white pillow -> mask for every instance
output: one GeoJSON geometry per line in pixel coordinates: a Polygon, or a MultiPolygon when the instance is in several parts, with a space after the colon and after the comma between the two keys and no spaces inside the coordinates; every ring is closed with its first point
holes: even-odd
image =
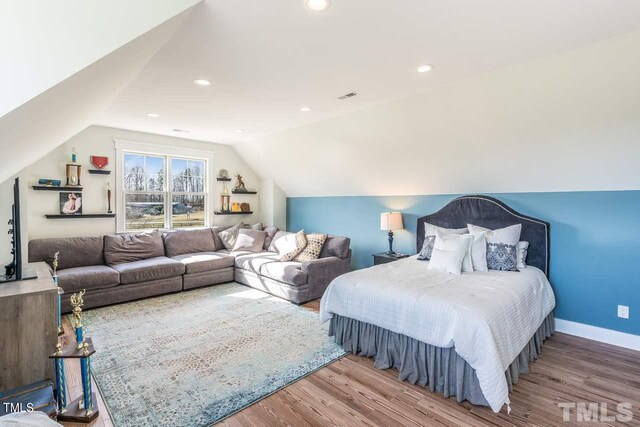
{"type": "Polygon", "coordinates": [[[425,235],[423,245],[418,256],[418,260],[429,260],[431,256],[435,241],[436,231],[439,231],[450,234],[468,234],[468,228],[456,229],[449,229],[442,227],[436,226],[426,222],[424,223],[425,231],[425,235]]]}
{"type": "Polygon", "coordinates": [[[527,267],[526,262],[526,260],[528,252],[529,242],[525,241],[519,241],[517,249],[517,267],[518,269],[522,269],[527,267]]]}
{"type": "Polygon", "coordinates": [[[464,235],[457,239],[443,239],[437,235],[428,269],[436,271],[446,272],[457,275],[461,273],[463,260],[469,251],[471,243],[473,239],[470,235],[464,235]]]}
{"type": "Polygon", "coordinates": [[[471,245],[473,241],[469,234],[455,234],[449,233],[440,229],[436,229],[435,234],[436,238],[434,244],[434,249],[436,248],[442,250],[448,250],[447,246],[447,242],[451,240],[468,240],[467,250],[463,259],[461,268],[463,272],[473,272],[473,266],[471,256],[471,245]]]}
{"type": "Polygon", "coordinates": [[[469,233],[473,234],[483,232],[487,233],[485,235],[487,243],[505,243],[513,245],[517,245],[519,241],[521,233],[522,225],[518,224],[499,229],[493,230],[483,227],[467,224],[469,233]]]}
{"type": "Polygon", "coordinates": [[[471,234],[484,232],[487,246],[486,254],[487,262],[487,266],[489,270],[513,271],[517,271],[518,259],[517,254],[522,225],[518,224],[495,230],[468,224],[468,228],[471,234]]]}
{"type": "Polygon", "coordinates": [[[473,271],[488,272],[486,246],[486,241],[485,232],[478,233],[470,234],[472,236],[473,240],[471,247],[471,259],[472,263],[473,271]]]}

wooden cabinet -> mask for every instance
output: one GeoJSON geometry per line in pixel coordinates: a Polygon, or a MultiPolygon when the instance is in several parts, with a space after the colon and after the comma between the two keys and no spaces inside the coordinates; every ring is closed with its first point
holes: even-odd
{"type": "Polygon", "coordinates": [[[4,283],[0,284],[0,392],[45,380],[54,380],[54,370],[53,363],[48,356],[55,351],[57,340],[57,287],[53,284],[48,266],[44,263],[35,263],[27,265],[26,269],[36,269],[37,279],[4,283]]]}

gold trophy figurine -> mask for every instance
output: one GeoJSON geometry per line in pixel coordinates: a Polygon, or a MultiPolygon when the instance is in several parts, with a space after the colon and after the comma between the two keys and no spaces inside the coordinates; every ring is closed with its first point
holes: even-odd
{"type": "Polygon", "coordinates": [[[61,308],[61,295],[65,292],[58,284],[57,270],[59,263],[59,252],[55,252],[52,264],[53,268],[53,272],[52,279],[57,288],[57,301],[58,305],[57,316],[57,328],[58,336],[60,336],[64,333],[62,325],[61,308]]]}
{"type": "Polygon", "coordinates": [[[82,297],[86,291],[83,290],[70,296],[70,301],[72,306],[73,318],[72,323],[76,333],[77,349],[80,350],[84,348],[84,338],[82,320],[81,316],[82,310],[81,306],[84,304],[82,297]]]}

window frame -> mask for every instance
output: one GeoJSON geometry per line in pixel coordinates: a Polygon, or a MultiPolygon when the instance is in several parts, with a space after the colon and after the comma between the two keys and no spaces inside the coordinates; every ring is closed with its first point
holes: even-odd
{"type": "Polygon", "coordinates": [[[139,232],[147,231],[153,229],[126,229],[126,196],[130,194],[161,194],[164,198],[164,221],[163,230],[173,228],[173,197],[183,195],[204,196],[204,226],[180,227],[185,229],[190,228],[208,227],[212,222],[213,213],[211,192],[214,187],[212,170],[214,153],[210,151],[154,144],[134,142],[114,139],[116,151],[116,189],[115,193],[116,215],[116,231],[120,233],[139,232]],[[124,189],[124,159],[126,154],[162,157],[164,162],[164,187],[162,191],[129,191],[124,189]],[[172,192],[171,187],[171,159],[179,159],[203,161],[204,165],[203,192],[172,192]]]}

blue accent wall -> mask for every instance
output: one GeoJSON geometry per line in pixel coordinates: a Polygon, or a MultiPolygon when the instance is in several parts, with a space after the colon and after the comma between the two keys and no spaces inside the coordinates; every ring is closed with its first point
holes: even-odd
{"type": "MultiPolygon", "coordinates": [[[[520,213],[548,221],[551,225],[551,245],[550,280],[557,298],[556,317],[567,320],[640,335],[640,191],[606,191],[602,192],[561,192],[486,194],[499,199],[520,213]],[[626,320],[617,318],[617,304],[630,306],[630,318],[626,320]]],[[[372,253],[387,251],[387,232],[379,230],[380,213],[387,211],[401,211],[406,229],[395,232],[394,250],[415,255],[416,221],[418,217],[437,211],[458,195],[431,195],[423,196],[294,197],[287,199],[287,229],[293,231],[302,229],[346,236],[352,238],[353,268],[364,268],[372,265],[372,253]]]]}

